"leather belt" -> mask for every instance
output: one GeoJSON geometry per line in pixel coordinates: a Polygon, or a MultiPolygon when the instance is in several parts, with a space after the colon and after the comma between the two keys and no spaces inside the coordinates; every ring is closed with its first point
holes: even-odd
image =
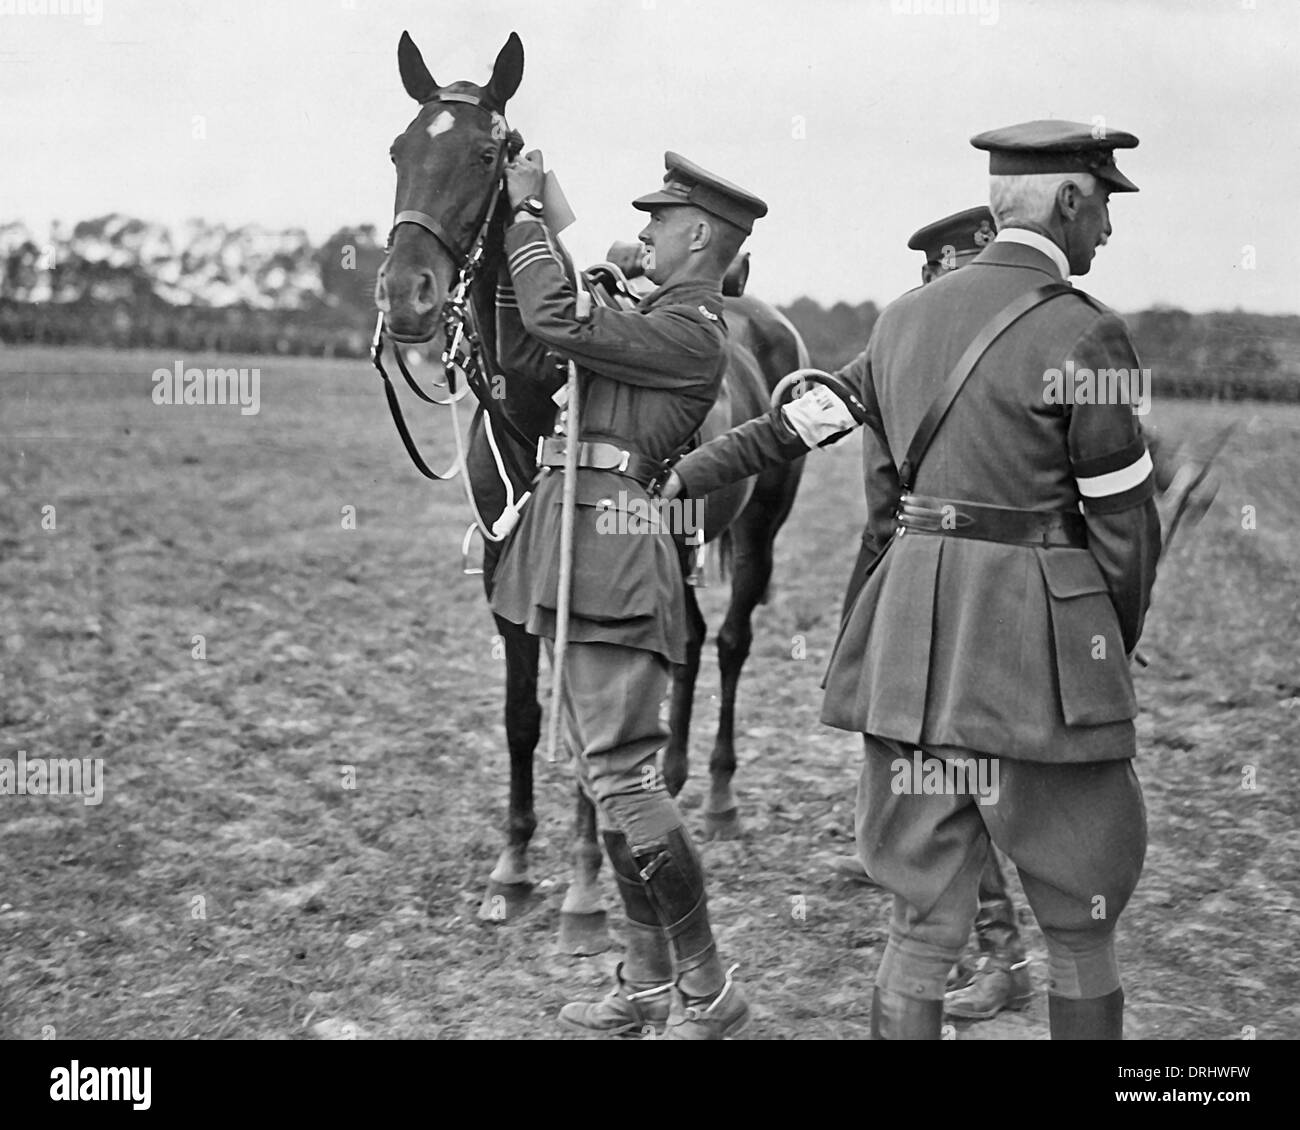
{"type": "Polygon", "coordinates": [[[905,493],[901,496],[896,514],[898,537],[910,532],[973,539],[1045,548],[1086,548],[1088,544],[1084,516],[1076,511],[1039,511],[996,506],[905,493]]]}
{"type": "MultiPolygon", "coordinates": [[[[607,442],[581,441],[578,450],[578,468],[612,471],[630,478],[647,487],[662,471],[664,462],[651,459],[631,450],[607,442]]],[[[538,467],[563,468],[568,437],[561,435],[539,438],[537,462],[538,467]]]]}

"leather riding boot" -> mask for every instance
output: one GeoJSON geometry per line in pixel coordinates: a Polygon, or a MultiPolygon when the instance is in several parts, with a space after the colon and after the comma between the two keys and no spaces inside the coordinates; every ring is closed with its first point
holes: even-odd
{"type": "Polygon", "coordinates": [[[679,988],[688,993],[713,993],[719,990],[724,979],[707,914],[707,901],[702,866],[693,844],[682,828],[672,828],[661,842],[637,847],[635,857],[646,898],[666,932],[673,952],[679,988]]]}
{"type": "Polygon", "coordinates": [[[629,981],[650,983],[668,983],[673,981],[673,966],[670,946],[655,906],[648,897],[635,856],[625,835],[617,830],[604,829],[601,834],[624,908],[628,927],[628,943],[625,961],[629,981]]]}
{"type": "Polygon", "coordinates": [[[591,1034],[617,1036],[637,1036],[645,1034],[647,1029],[662,1031],[670,1012],[673,983],[673,964],[667,937],[645,892],[634,857],[625,837],[619,832],[606,830],[602,833],[627,916],[625,958],[616,969],[616,985],[603,999],[593,1002],[575,1002],[565,1005],[560,1014],[560,1021],[568,1027],[591,1034]]]}
{"type": "MultiPolygon", "coordinates": [[[[994,847],[990,844],[985,865],[981,872],[978,889],[978,909],[974,925],[981,952],[987,953],[1001,949],[1021,949],[1016,912],[994,847]]],[[[1023,952],[1008,954],[1011,961],[1023,958],[1023,952]]]]}
{"type": "Polygon", "coordinates": [[[673,952],[677,983],[677,996],[664,1038],[672,1039],[721,1040],[737,1033],[749,1020],[749,1009],[742,989],[731,980],[733,970],[723,973],[708,918],[703,869],[693,844],[682,828],[669,829],[662,842],[637,847],[636,858],[648,902],[653,906],[665,930],[673,952]]]}
{"type": "Polygon", "coordinates": [[[990,845],[988,857],[979,882],[979,907],[975,923],[980,955],[966,983],[952,986],[945,997],[945,1012],[955,1018],[971,1020],[988,1020],[1004,1009],[1020,1010],[1028,1006],[1033,996],[1032,982],[1014,907],[994,848],[990,845]]]}
{"type": "Polygon", "coordinates": [[[616,969],[616,985],[604,998],[593,1002],[571,1002],[561,1009],[559,1020],[567,1027],[591,1035],[618,1037],[641,1037],[661,1032],[670,1015],[672,981],[649,985],[629,982],[624,976],[624,964],[620,962],[616,969]]]}
{"type": "Polygon", "coordinates": [[[722,989],[715,993],[701,998],[690,998],[679,991],[674,993],[672,1007],[663,1039],[704,1041],[727,1039],[739,1033],[749,1022],[749,1006],[740,987],[733,982],[733,975],[739,966],[733,965],[726,972],[722,989]]]}
{"type": "Polygon", "coordinates": [[[1106,996],[1089,999],[1074,999],[1048,994],[1050,1032],[1052,1040],[1121,1040],[1123,1036],[1123,1014],[1124,994],[1121,987],[1106,996]]]}
{"type": "Polygon", "coordinates": [[[1022,957],[1019,961],[1010,961],[992,954],[986,954],[980,958],[969,983],[962,987],[950,990],[945,994],[944,1011],[951,1017],[969,1020],[990,1020],[1004,1009],[1019,1011],[1028,1006],[1033,1000],[1033,988],[1027,959],[1022,957]]]}
{"type": "Polygon", "coordinates": [[[940,1040],[942,1033],[943,1001],[917,999],[877,987],[874,992],[871,1013],[871,1039],[876,1040],[940,1040]]]}
{"type": "Polygon", "coordinates": [[[946,981],[946,991],[950,992],[967,987],[972,982],[982,963],[982,956],[975,945],[968,945],[956,963],[949,972],[946,981]]]}

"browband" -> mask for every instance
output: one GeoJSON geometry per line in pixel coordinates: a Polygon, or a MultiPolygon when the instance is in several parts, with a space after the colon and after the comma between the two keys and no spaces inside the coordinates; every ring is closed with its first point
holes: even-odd
{"type": "Polygon", "coordinates": [[[424,101],[421,105],[426,105],[438,102],[456,102],[468,104],[491,110],[481,98],[474,95],[457,92],[441,92],[433,97],[424,101]]]}

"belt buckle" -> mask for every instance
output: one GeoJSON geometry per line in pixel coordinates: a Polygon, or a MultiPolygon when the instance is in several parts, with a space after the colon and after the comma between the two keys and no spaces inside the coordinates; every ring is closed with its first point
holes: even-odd
{"type": "Polygon", "coordinates": [[[625,449],[622,452],[622,459],[615,470],[620,473],[625,473],[629,467],[631,452],[625,449]]]}

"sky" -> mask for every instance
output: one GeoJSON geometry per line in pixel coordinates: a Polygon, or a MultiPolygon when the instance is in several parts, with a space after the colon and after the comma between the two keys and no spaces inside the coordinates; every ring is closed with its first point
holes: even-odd
{"type": "Polygon", "coordinates": [[[751,237],[750,291],[781,304],[805,293],[819,301],[886,302],[919,283],[921,256],[905,247],[911,232],[934,219],[987,200],[987,156],[968,145],[973,134],[1029,119],[1062,118],[1131,131],[1142,141],[1118,163],[1143,191],[1112,198],[1113,237],[1080,285],[1120,311],[1167,303],[1195,311],[1241,308],[1271,313],[1300,313],[1298,179],[1300,167],[1300,4],[1287,0],[446,0],[0,0],[0,222],[20,219],[36,230],[117,211],[177,226],[192,215],[233,224],[304,227],[318,241],[345,224],[390,225],[394,180],[386,149],[416,112],[399,81],[395,48],[403,28],[411,32],[437,82],[484,81],[510,30],[520,33],[526,53],[525,77],[506,114],[559,177],[579,220],[563,237],[580,264],[598,261],[612,241],[634,239],[642,221],[628,201],[661,183],[664,150],[677,151],[763,196],[771,208],[751,237]]]}

